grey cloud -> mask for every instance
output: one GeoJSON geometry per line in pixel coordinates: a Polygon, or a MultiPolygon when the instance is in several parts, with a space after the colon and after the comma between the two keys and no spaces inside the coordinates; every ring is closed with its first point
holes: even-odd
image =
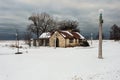
{"type": "MultiPolygon", "coordinates": [[[[28,18],[32,13],[36,13],[45,12],[49,13],[51,15],[55,16],[59,18],[66,19],[71,19],[78,20],[79,22],[79,26],[81,30],[83,30],[82,32],[89,30],[88,32],[90,32],[94,31],[94,29],[98,30],[98,18],[99,16],[98,9],[103,8],[105,10],[103,15],[104,21],[104,27],[108,32],[108,28],[110,28],[114,23],[120,26],[120,17],[119,13],[120,11],[119,7],[120,1],[118,0],[66,0],[69,2],[51,0],[54,2],[49,2],[42,4],[44,3],[38,3],[30,4],[23,1],[24,2],[21,2],[17,0],[1,0],[0,3],[0,29],[1,27],[10,28],[10,27],[12,28],[13,26],[19,28],[20,30],[24,30],[29,23],[28,18]],[[81,5],[83,3],[86,5],[81,5]],[[71,2],[71,6],[70,4],[71,2]]],[[[95,32],[97,32],[96,30],[95,32]]]]}

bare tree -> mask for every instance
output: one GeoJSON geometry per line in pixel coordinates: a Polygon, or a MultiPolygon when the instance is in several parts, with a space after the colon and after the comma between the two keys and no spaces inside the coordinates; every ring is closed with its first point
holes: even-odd
{"type": "Polygon", "coordinates": [[[50,31],[55,29],[56,25],[56,23],[50,15],[46,13],[42,13],[40,14],[33,14],[33,15],[29,17],[29,21],[30,19],[33,23],[29,25],[27,29],[29,29],[27,30],[37,35],[37,39],[38,39],[40,35],[44,32],[50,31]]]}
{"type": "Polygon", "coordinates": [[[62,30],[68,30],[80,32],[80,30],[78,28],[78,22],[77,21],[67,20],[62,20],[64,21],[60,21],[59,24],[59,29],[62,30]]]}
{"type": "Polygon", "coordinates": [[[120,40],[120,27],[119,27],[115,24],[111,27],[110,34],[110,39],[112,39],[116,41],[116,40],[120,40]]]}

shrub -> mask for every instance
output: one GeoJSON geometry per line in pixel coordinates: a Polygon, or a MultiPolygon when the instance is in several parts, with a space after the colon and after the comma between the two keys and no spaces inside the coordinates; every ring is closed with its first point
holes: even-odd
{"type": "Polygon", "coordinates": [[[85,47],[90,46],[88,42],[86,41],[88,40],[83,40],[80,45],[80,46],[84,46],[85,47]]]}

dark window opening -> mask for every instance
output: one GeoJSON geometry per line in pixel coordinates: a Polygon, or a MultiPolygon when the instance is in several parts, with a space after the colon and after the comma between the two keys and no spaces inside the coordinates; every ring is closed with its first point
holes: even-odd
{"type": "Polygon", "coordinates": [[[73,39],[74,41],[73,37],[72,39],[69,39],[69,43],[73,43],[73,39]]]}

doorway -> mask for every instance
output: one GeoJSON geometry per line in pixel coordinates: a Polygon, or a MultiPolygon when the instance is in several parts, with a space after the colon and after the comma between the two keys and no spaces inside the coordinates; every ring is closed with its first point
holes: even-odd
{"type": "Polygon", "coordinates": [[[60,39],[56,38],[56,47],[59,47],[59,40],[60,39]]]}

